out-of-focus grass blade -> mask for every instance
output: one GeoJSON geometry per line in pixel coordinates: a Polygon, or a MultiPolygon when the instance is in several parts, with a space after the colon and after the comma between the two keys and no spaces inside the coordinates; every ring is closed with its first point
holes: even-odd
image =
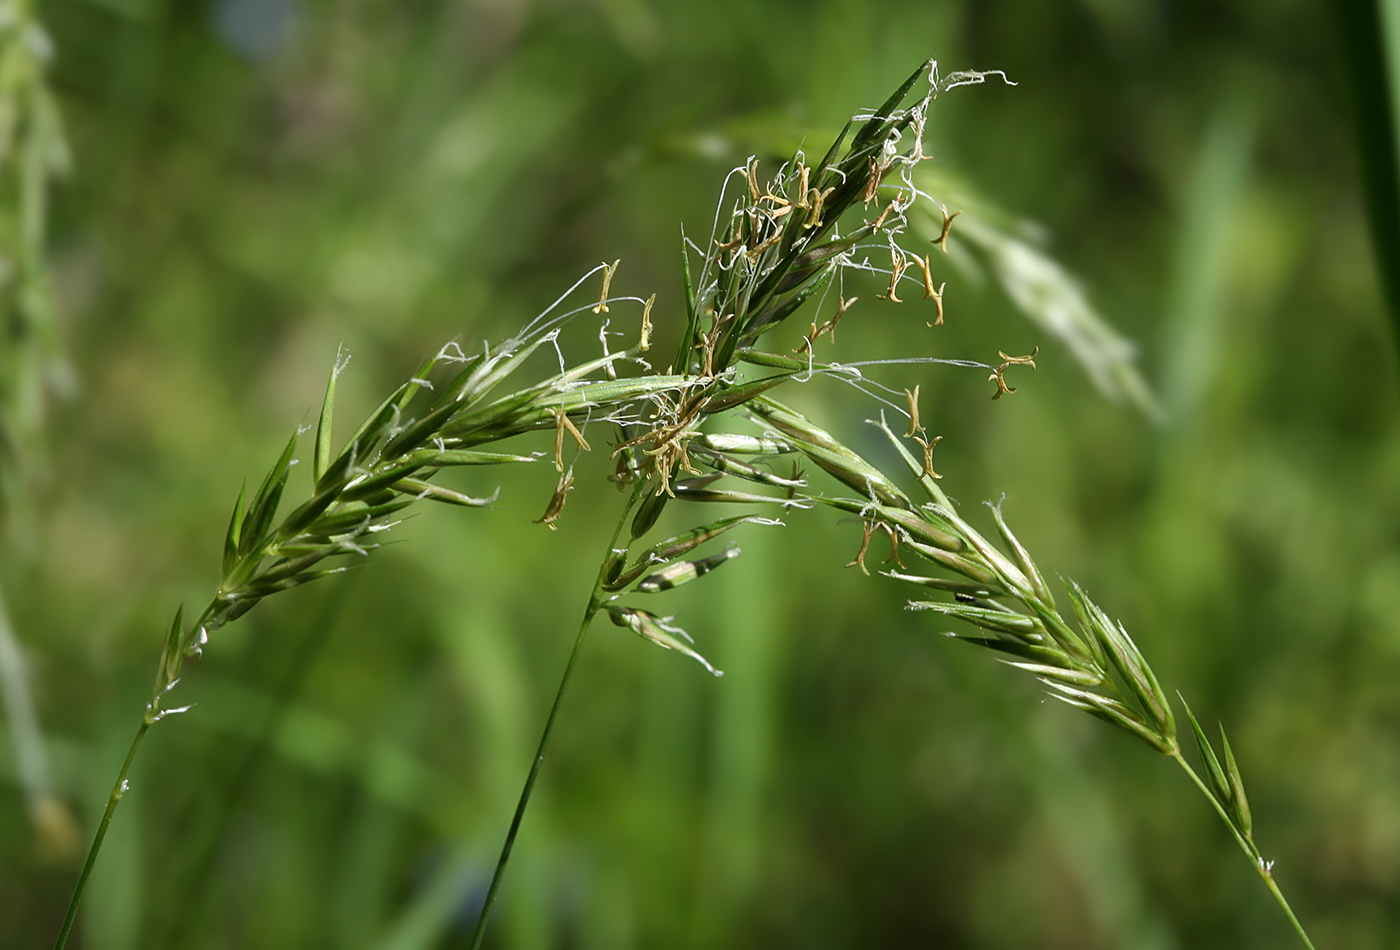
{"type": "Polygon", "coordinates": [[[1018,309],[1036,326],[1059,339],[1067,347],[1099,391],[1112,400],[1128,400],[1151,420],[1160,418],[1162,410],[1137,365],[1137,347],[1098,313],[1074,275],[1038,245],[990,223],[986,218],[970,214],[959,216],[955,236],[973,247],[1018,309]]]}
{"type": "Polygon", "coordinates": [[[1217,375],[1222,351],[1224,296],[1231,265],[1228,253],[1234,212],[1247,181],[1256,123],[1252,109],[1240,103],[1223,105],[1211,119],[1195,163],[1179,231],[1166,320],[1167,341],[1162,387],[1170,424],[1180,430],[1191,425],[1217,375]]]}
{"type": "Polygon", "coordinates": [[[1353,121],[1368,218],[1375,251],[1378,276],[1390,316],[1393,342],[1400,347],[1400,264],[1400,147],[1397,143],[1397,110],[1400,106],[1400,3],[1395,0],[1357,0],[1328,5],[1334,15],[1341,54],[1339,58],[1351,90],[1353,121]]]}

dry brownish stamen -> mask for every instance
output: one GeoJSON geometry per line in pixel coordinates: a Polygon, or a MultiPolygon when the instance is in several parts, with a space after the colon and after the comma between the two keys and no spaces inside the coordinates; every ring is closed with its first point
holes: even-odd
{"type": "Polygon", "coordinates": [[[934,470],[933,461],[934,446],[944,438],[940,435],[934,437],[930,440],[925,439],[921,433],[912,436],[921,447],[923,451],[923,467],[919,477],[931,477],[935,479],[942,479],[941,475],[934,470]]]}
{"type": "Polygon", "coordinates": [[[834,331],[844,313],[857,301],[859,297],[853,297],[847,300],[838,297],[839,305],[835,314],[828,320],[819,325],[813,321],[808,334],[804,336],[801,344],[793,350],[794,353],[803,352],[813,353],[814,343],[823,335],[827,335],[834,345],[834,331]]]}
{"type": "Polygon", "coordinates": [[[768,200],[774,203],[772,209],[766,212],[769,219],[775,221],[791,212],[792,208],[792,203],[785,199],[767,192],[763,197],[764,200],[768,200]]]}
{"type": "Polygon", "coordinates": [[[677,468],[689,474],[701,474],[689,461],[686,442],[700,433],[693,428],[711,399],[709,395],[685,396],[677,407],[673,407],[664,395],[658,394],[662,418],[670,417],[675,421],[659,424],[651,431],[615,446],[614,455],[645,443],[651,443],[652,447],[644,450],[661,482],[658,492],[674,495],[670,483],[671,472],[677,468]]]}
{"type": "Polygon", "coordinates": [[[904,396],[909,402],[909,431],[904,432],[904,438],[915,440],[924,452],[924,468],[917,476],[921,478],[926,477],[942,478],[941,474],[934,472],[934,446],[943,440],[941,434],[929,440],[923,426],[918,423],[918,385],[913,388],[904,390],[904,396]]]}
{"type": "Polygon", "coordinates": [[[565,431],[571,434],[580,448],[586,451],[591,448],[581,432],[569,418],[566,412],[560,407],[556,407],[550,410],[556,419],[556,432],[554,458],[556,469],[563,473],[562,456],[565,431]]]}
{"type": "Polygon", "coordinates": [[[963,212],[960,210],[949,214],[945,204],[940,203],[939,206],[943,216],[943,220],[942,229],[939,238],[934,241],[935,244],[939,245],[943,252],[947,254],[947,239],[950,233],[954,219],[963,212]]]}
{"type": "Polygon", "coordinates": [[[900,537],[898,532],[894,527],[887,523],[881,522],[880,527],[888,533],[890,539],[891,547],[890,556],[882,563],[887,564],[892,562],[896,564],[901,568],[905,568],[899,556],[899,543],[900,537]]]}
{"type": "Polygon", "coordinates": [[[795,354],[805,352],[810,354],[814,354],[814,344],[821,332],[815,322],[811,323],[809,333],[803,336],[800,344],[791,351],[795,354]]]}
{"type": "Polygon", "coordinates": [[[905,389],[905,394],[908,401],[910,418],[910,429],[904,436],[911,437],[924,430],[919,421],[919,413],[918,400],[920,387],[916,384],[913,390],[905,389]]]}
{"type": "Polygon", "coordinates": [[[702,350],[703,362],[701,377],[707,379],[713,376],[714,372],[713,362],[715,349],[718,343],[722,327],[734,314],[730,314],[715,320],[710,330],[703,335],[696,347],[702,350]]]}
{"type": "Polygon", "coordinates": [[[943,292],[946,287],[946,282],[939,285],[939,289],[931,294],[931,296],[935,303],[937,310],[935,322],[926,325],[930,327],[941,326],[944,322],[944,313],[943,292]]]}
{"type": "Polygon", "coordinates": [[[836,189],[832,186],[818,192],[816,188],[809,189],[808,196],[811,200],[811,206],[807,221],[803,224],[804,228],[811,228],[820,224],[823,204],[827,197],[836,189]]]}
{"type": "Polygon", "coordinates": [[[839,303],[836,313],[828,320],[822,323],[816,330],[813,340],[824,334],[828,335],[834,345],[834,332],[840,320],[845,313],[854,303],[858,301],[858,297],[853,297],[848,300],[842,299],[838,297],[839,303]]]}
{"type": "Polygon", "coordinates": [[[868,177],[860,197],[866,207],[877,196],[881,178],[884,170],[873,156],[868,161],[868,177]]]}
{"type": "Polygon", "coordinates": [[[914,262],[924,274],[924,299],[931,299],[938,308],[938,315],[929,326],[944,326],[944,287],[948,287],[948,281],[938,285],[938,290],[934,290],[934,276],[931,269],[930,254],[922,257],[914,257],[914,262]]]}
{"type": "Polygon", "coordinates": [[[946,287],[946,282],[942,283],[936,290],[933,286],[931,272],[931,263],[930,254],[920,258],[916,256],[914,260],[921,269],[925,293],[925,299],[933,299],[937,309],[937,315],[935,321],[927,326],[941,326],[944,322],[944,315],[943,292],[946,287]]]}
{"type": "Polygon", "coordinates": [[[868,577],[870,572],[867,568],[864,561],[873,534],[878,530],[884,530],[890,538],[891,546],[891,553],[884,563],[894,562],[904,567],[900,559],[898,550],[899,538],[897,531],[889,524],[883,521],[864,521],[862,527],[862,539],[860,548],[855,558],[843,566],[847,567],[858,566],[868,577]]]}
{"type": "Polygon", "coordinates": [[[773,207],[769,212],[770,219],[776,219],[789,213],[793,207],[793,203],[783,196],[774,194],[773,189],[775,182],[769,182],[760,200],[771,202],[773,207]]]}
{"type": "Polygon", "coordinates": [[[563,473],[543,515],[531,523],[544,523],[552,530],[558,530],[555,522],[562,512],[568,494],[574,486],[574,481],[572,468],[563,473]]]}
{"type": "Polygon", "coordinates": [[[1009,387],[1005,380],[1004,374],[1008,367],[1015,365],[1028,365],[1034,370],[1035,366],[1034,359],[1038,352],[1038,345],[1029,356],[1011,357],[999,350],[998,355],[1004,360],[987,379],[995,382],[998,390],[993,394],[992,399],[999,399],[1002,395],[1016,392],[1015,387],[1009,387]]]}
{"type": "Polygon", "coordinates": [[[780,229],[778,232],[754,247],[747,252],[750,260],[756,260],[761,253],[781,241],[783,237],[783,233],[780,229]]]}
{"type": "Polygon", "coordinates": [[[757,204],[761,199],[758,183],[758,169],[759,163],[757,157],[752,157],[749,161],[742,173],[748,184],[753,204],[757,204]]]}
{"type": "Polygon", "coordinates": [[[799,164],[799,186],[798,191],[799,199],[795,206],[804,209],[808,208],[807,194],[810,186],[810,169],[804,164],[799,164]]]}
{"type": "Polygon", "coordinates": [[[914,259],[921,271],[925,290],[925,299],[940,299],[942,288],[935,290],[932,283],[930,255],[925,254],[922,258],[916,256],[914,259]]]}
{"type": "Polygon", "coordinates": [[[902,253],[896,247],[891,247],[892,267],[891,279],[888,291],[882,298],[897,303],[904,302],[896,295],[897,285],[904,272],[910,265],[902,253]]]}
{"type": "Polygon", "coordinates": [[[884,207],[872,226],[872,232],[879,232],[895,205],[893,200],[884,207]]]}
{"type": "Polygon", "coordinates": [[[869,544],[875,529],[873,522],[865,521],[862,526],[863,534],[860,548],[855,558],[845,564],[846,568],[857,566],[869,577],[869,572],[864,562],[864,558],[868,550],[869,544]]]}
{"type": "Polygon", "coordinates": [[[593,313],[597,314],[609,311],[607,303],[611,281],[620,263],[620,259],[614,261],[612,265],[603,264],[604,268],[603,280],[598,303],[593,309],[593,313]]]}
{"type": "Polygon", "coordinates": [[[639,346],[640,351],[644,352],[648,351],[650,344],[650,335],[652,327],[650,320],[650,314],[656,298],[656,294],[654,293],[645,301],[642,319],[642,323],[639,346]]]}
{"type": "Polygon", "coordinates": [[[722,251],[732,251],[744,245],[745,239],[741,232],[728,242],[721,242],[715,239],[716,248],[722,251]]]}

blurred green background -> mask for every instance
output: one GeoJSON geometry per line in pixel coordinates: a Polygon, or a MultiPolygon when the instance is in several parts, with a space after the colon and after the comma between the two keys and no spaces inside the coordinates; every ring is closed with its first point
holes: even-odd
{"type": "MultiPolygon", "coordinates": [[[[222,530],[241,481],[261,477],[290,431],[313,417],[338,346],[354,356],[339,385],[341,425],[352,425],[448,338],[472,347],[516,329],[600,260],[623,259],[614,290],[657,297],[659,334],[677,333],[680,226],[706,234],[722,177],[750,153],[820,152],[851,111],[876,104],[926,57],[950,69],[1001,68],[1019,83],[956,90],[934,104],[927,138],[938,172],[1007,214],[1032,220],[1102,313],[1140,346],[1142,370],[1168,414],[1162,426],[1096,392],[1063,344],[1026,320],[995,282],[946,266],[948,326],[930,331],[925,311],[878,302],[871,286],[841,326],[840,352],[987,359],[1040,346],[1039,371],[1015,375],[1016,396],[992,402],[985,372],[927,367],[883,374],[896,387],[919,385],[945,488],[984,526],[977,502],[1006,495],[1006,514],[1045,569],[1075,578],[1130,629],[1167,688],[1182,690],[1204,722],[1226,724],[1251,794],[1258,840],[1319,948],[1400,947],[1400,457],[1395,360],[1368,233],[1344,66],[1323,5],[1295,0],[759,0],[664,3],[653,0],[63,0],[38,7],[56,52],[49,76],[73,158],[49,208],[48,262],[74,389],[46,421],[47,471],[0,557],[0,583],[25,660],[54,790],[76,827],[30,822],[10,731],[0,743],[0,946],[49,946],[87,841],[145,702],[173,606],[202,606],[216,581],[222,530]]],[[[904,612],[900,586],[847,569],[858,527],[818,512],[742,536],[743,558],[667,601],[725,678],[603,623],[594,631],[511,867],[492,947],[1284,947],[1294,937],[1211,810],[1167,760],[1043,694],[1029,679],[939,637],[940,622],[904,612]]],[[[555,534],[535,524],[556,479],[548,467],[474,472],[462,484],[502,496],[493,510],[423,510],[359,571],[272,599],[214,640],[174,696],[199,706],[151,731],[96,871],[73,946],[99,949],[464,947],[620,497],[593,452],[555,534]]],[[[864,447],[871,405],[819,382],[796,396],[832,430],[864,447]]],[[[578,353],[597,346],[587,328],[570,334],[578,353]]]]}

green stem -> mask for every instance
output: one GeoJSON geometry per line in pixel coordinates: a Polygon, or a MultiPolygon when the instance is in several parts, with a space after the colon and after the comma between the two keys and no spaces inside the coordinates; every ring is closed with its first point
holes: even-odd
{"type": "Polygon", "coordinates": [[[471,950],[480,950],[504,873],[545,755],[550,736],[590,624],[603,602],[605,574],[610,556],[617,543],[628,517],[647,485],[647,479],[638,478],[615,527],[604,555],[569,657],[556,692],[550,712],[544,725],[535,756],[523,787],[495,869],[471,943],[471,950]]]}
{"type": "MultiPolygon", "coordinates": [[[[255,736],[249,744],[243,760],[222,784],[221,800],[209,825],[213,830],[198,846],[198,854],[183,867],[168,867],[164,895],[172,898],[173,910],[166,918],[164,937],[148,945],[151,950],[185,946],[185,933],[200,907],[219,846],[250,781],[267,756],[274,736],[286,719],[292,702],[299,694],[355,589],[353,585],[343,583],[328,589],[308,635],[296,645],[255,736]]],[[[202,810],[205,803],[201,802],[186,812],[174,827],[186,830],[192,823],[194,809],[202,810]]]]}
{"type": "Polygon", "coordinates": [[[127,789],[127,776],[135,757],[138,748],[152,721],[148,715],[143,715],[142,722],[136,733],[108,800],[107,804],[91,845],[83,868],[70,901],[62,926],[54,946],[54,950],[62,950],[73,927],[81,898],[117,806],[127,789]]]}
{"type": "Polygon", "coordinates": [[[1291,923],[1297,934],[1308,950],[1315,950],[1314,946],[1274,879],[1268,864],[1264,861],[1255,845],[1242,835],[1222,805],[1191,766],[1186,762],[1179,750],[1170,755],[1190,777],[1211,804],[1230,830],[1236,841],[1262,878],[1291,923]]]}

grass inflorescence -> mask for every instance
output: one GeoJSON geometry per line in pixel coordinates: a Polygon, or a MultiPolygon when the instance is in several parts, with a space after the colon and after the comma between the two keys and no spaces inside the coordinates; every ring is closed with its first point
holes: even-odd
{"type": "MultiPolygon", "coordinates": [[[[1219,757],[1187,711],[1206,768],[1204,782],[1181,755],[1171,703],[1129,635],[1076,587],[1069,587],[1072,617],[1062,615],[1042,575],[996,509],[994,516],[1005,553],[965,523],[938,485],[930,439],[918,419],[918,388],[904,391],[915,452],[880,422],[930,500],[916,504],[894,478],[771,395],[783,384],[828,376],[904,412],[868,374],[871,364],[819,360],[816,353],[856,302],[846,280],[876,273],[888,301],[921,297],[931,327],[944,321],[944,284],[935,287],[931,257],[905,249],[912,208],[928,199],[913,174],[924,158],[923,132],[929,106],[939,91],[983,81],[993,73],[957,73],[942,79],[933,63],[918,68],[879,108],[855,116],[819,160],[799,153],[765,177],[756,158],[729,174],[709,238],[683,243],[684,305],[670,323],[680,328],[675,353],[662,371],[653,336],[655,298],[613,296],[618,263],[600,265],[510,340],[468,353],[454,343],[442,348],[344,440],[333,439],[336,385],[345,360],[336,360],[311,442],[309,488],[294,503],[286,497],[301,433],[294,434],[256,491],[239,493],[225,538],[220,584],[205,609],[189,624],[178,610],[167,635],[150,699],[109,800],[57,943],[62,947],[143,735],[160,719],[190,708],[169,705],[187,659],[199,655],[217,631],[272,595],[346,569],[371,554],[408,508],[423,500],[476,509],[492,503],[441,484],[447,468],[553,462],[559,482],[536,522],[555,529],[576,486],[574,460],[581,451],[609,451],[616,463],[612,479],[626,491],[497,863],[472,946],[480,945],[586,635],[597,615],[721,674],[658,601],[675,588],[701,579],[741,557],[737,529],[780,525],[784,513],[823,505],[855,513],[865,526],[857,567],[877,533],[897,551],[912,550],[954,577],[890,573],[895,579],[953,595],[950,601],[918,601],[916,607],[972,622],[982,633],[961,638],[988,648],[1045,683],[1060,698],[1109,722],[1177,761],[1207,794],[1287,910],[1258,849],[1234,753],[1223,737],[1219,757]],[[624,303],[641,309],[633,346],[601,356],[567,367],[558,339],[572,320],[624,303]],[[795,350],[776,352],[765,344],[771,332],[800,314],[810,327],[795,350]],[[799,468],[809,462],[856,493],[848,498],[814,493],[799,468]],[[659,516],[673,504],[694,514],[692,526],[656,539],[659,516]],[[505,443],[532,432],[552,436],[552,450],[522,452],[505,443]],[[713,421],[741,414],[759,425],[755,436],[720,431],[713,421]],[[580,289],[596,277],[602,287],[595,301],[580,289]],[[556,355],[558,372],[536,373],[556,355]],[[732,514],[736,504],[759,513],[732,514]]],[[[888,365],[948,362],[989,370],[995,398],[1015,392],[1007,374],[1034,367],[1033,353],[988,364],[913,356],[880,362],[888,365]]],[[[941,205],[932,247],[946,249],[959,214],[941,205]]]]}

